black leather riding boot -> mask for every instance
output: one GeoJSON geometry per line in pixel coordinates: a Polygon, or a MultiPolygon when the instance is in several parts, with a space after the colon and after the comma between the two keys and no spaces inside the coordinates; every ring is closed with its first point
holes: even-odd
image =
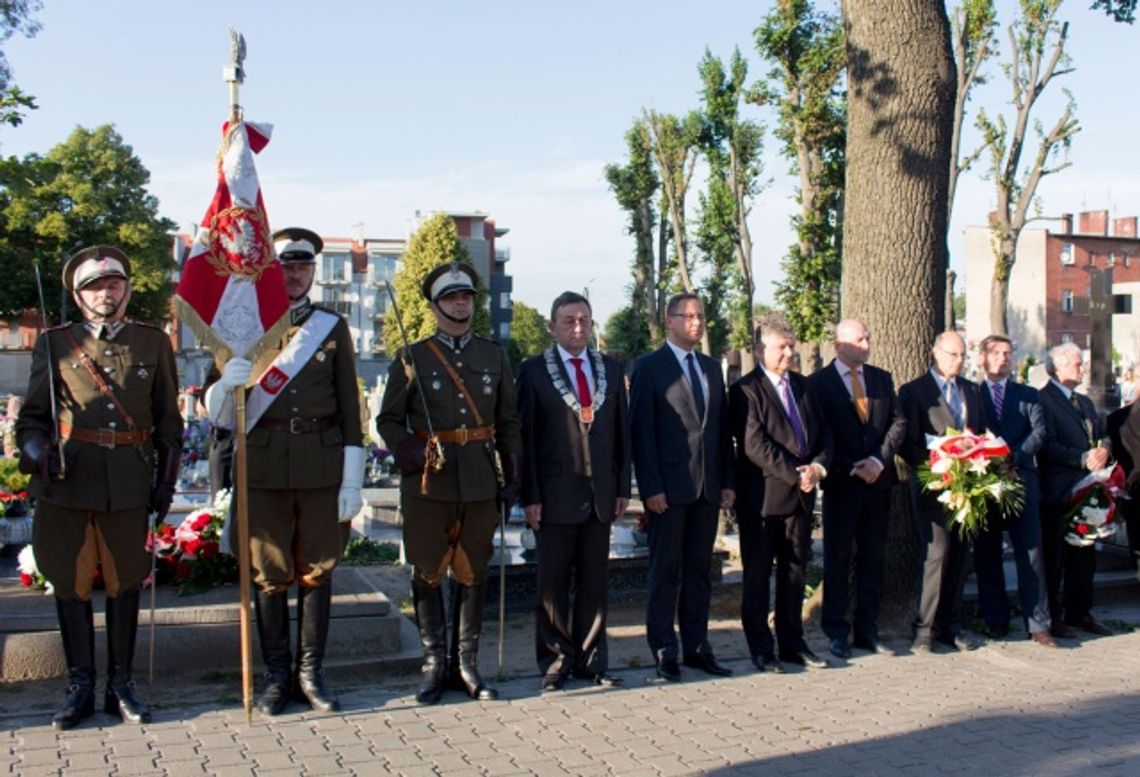
{"type": "Polygon", "coordinates": [[[331,616],[331,583],[327,582],[320,586],[313,588],[301,585],[298,594],[298,627],[297,684],[300,692],[314,710],[325,712],[339,712],[340,704],[336,694],[325,686],[323,664],[331,616]]]}
{"type": "Polygon", "coordinates": [[[458,637],[457,673],[463,690],[473,699],[484,700],[494,700],[498,698],[497,691],[485,683],[479,674],[478,665],[478,645],[482,626],[485,591],[485,585],[466,586],[455,583],[458,590],[457,603],[453,602],[453,608],[458,611],[456,630],[458,637]]]}
{"type": "Polygon", "coordinates": [[[269,593],[256,589],[255,609],[263,662],[266,668],[267,685],[257,701],[257,708],[264,714],[273,716],[281,713],[288,704],[291,684],[291,657],[289,641],[289,619],[288,596],[286,591],[269,593]]]}
{"type": "Polygon", "coordinates": [[[130,591],[121,591],[118,596],[106,600],[106,626],[108,650],[108,676],[105,694],[104,711],[121,717],[122,721],[138,724],[151,722],[151,712],[137,697],[132,676],[132,665],[137,632],[140,593],[137,587],[130,591]]]}
{"type": "Polygon", "coordinates": [[[416,697],[417,702],[425,705],[439,703],[446,685],[446,627],[442,587],[431,587],[426,583],[413,579],[412,586],[414,609],[424,653],[424,661],[421,668],[422,678],[416,697]]]}
{"type": "Polygon", "coordinates": [[[94,714],[95,684],[94,649],[94,634],[92,606],[90,601],[65,601],[56,597],[57,614],[69,676],[66,703],[52,718],[52,727],[57,730],[65,730],[75,727],[80,721],[94,714]]]}

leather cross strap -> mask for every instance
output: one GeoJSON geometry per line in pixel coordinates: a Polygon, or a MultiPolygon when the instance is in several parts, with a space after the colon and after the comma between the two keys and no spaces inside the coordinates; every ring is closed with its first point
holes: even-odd
{"type": "Polygon", "coordinates": [[[150,429],[119,430],[114,428],[89,428],[75,427],[68,423],[61,421],[60,426],[61,438],[94,444],[107,448],[125,445],[140,445],[150,440],[150,429]]]}
{"type": "Polygon", "coordinates": [[[69,329],[64,329],[63,333],[77,357],[95,381],[102,395],[112,402],[127,424],[128,430],[134,430],[136,425],[132,417],[120,401],[99,371],[94,361],[79,344],[69,329]]]}
{"type": "Polygon", "coordinates": [[[443,365],[471,411],[479,428],[484,426],[483,419],[471,397],[471,395],[464,383],[461,377],[440,350],[433,339],[430,339],[426,342],[428,347],[443,365]]]}

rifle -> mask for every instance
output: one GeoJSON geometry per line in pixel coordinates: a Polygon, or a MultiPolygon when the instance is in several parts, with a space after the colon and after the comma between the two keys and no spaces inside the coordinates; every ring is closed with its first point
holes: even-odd
{"type": "Polygon", "coordinates": [[[442,445],[435,434],[428,407],[427,395],[422,383],[421,376],[415,365],[410,342],[405,329],[395,296],[390,282],[385,280],[384,285],[392,305],[394,315],[404,347],[404,351],[412,369],[414,382],[424,408],[424,414],[429,436],[425,451],[425,465],[423,478],[421,484],[421,493],[426,493],[426,482],[429,469],[433,472],[437,473],[442,471],[445,461],[442,445]]]}
{"type": "Polygon", "coordinates": [[[35,262],[34,269],[44,330],[44,342],[48,367],[49,398],[51,406],[52,426],[51,438],[53,445],[57,448],[60,465],[60,470],[56,478],[62,481],[66,474],[66,462],[63,449],[63,440],[60,433],[55,383],[55,366],[52,356],[50,338],[47,334],[48,323],[45,298],[43,289],[39,263],[35,262]]]}

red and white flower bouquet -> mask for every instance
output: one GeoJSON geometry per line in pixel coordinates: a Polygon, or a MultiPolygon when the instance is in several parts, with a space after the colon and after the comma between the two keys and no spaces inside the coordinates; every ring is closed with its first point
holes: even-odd
{"type": "Polygon", "coordinates": [[[1117,498],[1125,498],[1125,474],[1119,464],[1112,464],[1104,468],[1091,472],[1080,480],[1071,490],[1067,503],[1070,508],[1066,514],[1067,526],[1063,539],[1070,545],[1087,548],[1100,540],[1115,534],[1118,525],[1116,503],[1117,498]]]}
{"type": "Polygon", "coordinates": [[[923,490],[936,493],[954,528],[966,539],[973,537],[985,526],[990,505],[996,506],[1003,517],[1015,514],[1024,504],[1024,486],[1018,478],[1010,457],[1011,452],[1005,441],[989,432],[982,436],[950,429],[944,437],[927,436],[928,461],[918,467],[918,478],[923,490]]]}
{"type": "Polygon", "coordinates": [[[25,587],[44,590],[46,594],[54,594],[54,588],[39,570],[36,562],[32,545],[29,544],[22,548],[17,557],[20,583],[25,587]]]}
{"type": "Polygon", "coordinates": [[[220,585],[238,581],[237,562],[234,556],[221,551],[220,543],[226,516],[230,507],[230,490],[223,490],[217,494],[212,505],[192,512],[176,527],[165,523],[158,525],[148,536],[147,552],[154,547],[157,554],[156,573],[158,584],[179,585],[179,595],[199,593],[220,585]]]}

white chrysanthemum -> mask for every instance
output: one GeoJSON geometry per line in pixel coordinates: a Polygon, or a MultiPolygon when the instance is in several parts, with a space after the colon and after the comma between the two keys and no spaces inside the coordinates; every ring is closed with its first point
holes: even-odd
{"type": "Polygon", "coordinates": [[[1091,526],[1098,527],[1103,526],[1106,521],[1108,513],[1108,509],[1098,509],[1088,506],[1081,510],[1082,519],[1091,526]]]}
{"type": "Polygon", "coordinates": [[[951,469],[953,462],[953,460],[949,458],[941,458],[933,463],[931,466],[931,473],[940,475],[943,474],[951,469]]]}
{"type": "Polygon", "coordinates": [[[989,459],[985,457],[978,457],[970,460],[968,467],[968,472],[979,474],[985,474],[988,469],[989,459]]]}

